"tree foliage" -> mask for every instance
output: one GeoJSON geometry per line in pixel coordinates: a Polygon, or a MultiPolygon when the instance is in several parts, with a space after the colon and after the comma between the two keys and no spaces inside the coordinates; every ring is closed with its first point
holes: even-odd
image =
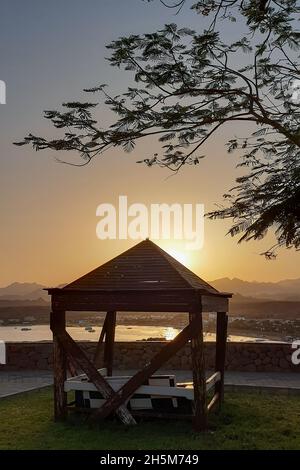
{"type": "Polygon", "coordinates": [[[205,145],[224,125],[231,126],[233,136],[227,144],[229,152],[240,151],[240,167],[245,167],[245,175],[236,179],[236,185],[224,196],[225,204],[208,216],[212,218],[229,218],[233,220],[230,235],[240,235],[240,240],[262,239],[271,227],[275,229],[277,242],[265,255],[272,257],[277,246],[300,248],[300,90],[298,97],[297,87],[300,83],[299,50],[300,34],[297,28],[300,10],[296,0],[205,0],[201,1],[177,0],[156,0],[178,12],[187,6],[207,20],[209,25],[200,33],[188,27],[182,28],[173,23],[156,32],[121,37],[107,46],[110,52],[109,62],[113,67],[122,68],[134,74],[134,82],[123,95],[113,96],[104,84],[85,91],[89,94],[101,94],[105,103],[116,115],[115,123],[105,129],[101,128],[93,113],[96,104],[91,102],[73,102],[63,104],[63,110],[45,111],[45,116],[57,128],[64,132],[61,138],[51,140],[31,134],[16,145],[32,144],[36,150],[50,149],[58,151],[79,152],[85,165],[108,149],[114,147],[122,147],[127,151],[132,150],[138,140],[155,135],[162,144],[161,154],[147,155],[143,161],[149,166],[160,165],[176,172],[185,165],[198,165],[205,154],[205,145]],[[244,22],[245,34],[236,41],[228,44],[222,36],[222,21],[231,21],[234,28],[237,21],[244,22]],[[235,138],[236,123],[249,122],[249,132],[245,137],[235,138]]]}

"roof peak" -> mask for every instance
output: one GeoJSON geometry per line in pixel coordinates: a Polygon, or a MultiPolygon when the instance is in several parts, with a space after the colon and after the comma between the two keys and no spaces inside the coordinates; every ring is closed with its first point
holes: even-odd
{"type": "Polygon", "coordinates": [[[139,290],[192,288],[201,290],[211,294],[218,294],[218,291],[207,283],[151,240],[147,238],[100,266],[71,283],[63,289],[101,290],[118,290],[135,289],[139,290]]]}

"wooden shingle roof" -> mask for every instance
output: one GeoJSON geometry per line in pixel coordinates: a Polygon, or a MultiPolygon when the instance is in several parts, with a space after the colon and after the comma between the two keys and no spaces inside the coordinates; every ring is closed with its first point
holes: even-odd
{"type": "Polygon", "coordinates": [[[103,290],[108,291],[119,290],[142,290],[185,289],[189,288],[198,289],[211,295],[220,293],[214,288],[167,253],[154,243],[148,239],[143,241],[111,260],[64,287],[62,290],[75,290],[94,291],[103,290]]]}

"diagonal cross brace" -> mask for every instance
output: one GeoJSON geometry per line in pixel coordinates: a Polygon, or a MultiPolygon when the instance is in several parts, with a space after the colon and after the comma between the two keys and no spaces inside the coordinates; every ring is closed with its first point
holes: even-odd
{"type": "Polygon", "coordinates": [[[101,351],[101,347],[103,342],[106,335],[107,321],[108,315],[107,313],[104,321],[99,339],[97,345],[93,361],[96,367],[100,365],[101,351]]]}
{"type": "Polygon", "coordinates": [[[90,419],[94,421],[98,419],[103,419],[115,411],[130,398],[139,387],[156,371],[168,360],[174,355],[191,339],[197,336],[201,330],[202,326],[202,321],[201,314],[199,314],[194,316],[193,320],[169,343],[161,349],[143,369],[135,374],[125,385],[107,399],[105,403],[91,415],[90,419]]]}
{"type": "MultiPolygon", "coordinates": [[[[109,384],[90,361],[86,355],[71,337],[64,329],[59,331],[55,331],[55,334],[64,349],[80,367],[90,380],[101,393],[105,399],[111,399],[115,394],[115,392],[109,384]]],[[[116,413],[124,424],[136,424],[135,420],[123,402],[116,408],[116,413]]]]}

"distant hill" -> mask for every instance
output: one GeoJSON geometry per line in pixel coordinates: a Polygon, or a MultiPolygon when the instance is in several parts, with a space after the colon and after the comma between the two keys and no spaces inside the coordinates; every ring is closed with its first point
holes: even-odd
{"type": "Polygon", "coordinates": [[[1,288],[0,289],[0,296],[14,295],[21,296],[32,293],[33,292],[39,289],[43,289],[44,287],[43,285],[35,283],[23,283],[15,282],[5,287],[1,288]]]}
{"type": "Polygon", "coordinates": [[[37,306],[39,307],[44,306],[49,307],[49,300],[45,300],[41,298],[39,298],[32,300],[22,299],[16,300],[12,300],[0,297],[0,310],[4,308],[33,307],[37,306]]]}
{"type": "Polygon", "coordinates": [[[236,278],[231,279],[229,278],[222,278],[212,281],[211,283],[215,288],[221,291],[230,292],[245,297],[252,297],[253,299],[268,300],[293,301],[300,301],[300,279],[283,280],[278,282],[258,282],[254,281],[252,282],[246,281],[236,278]]]}
{"type": "MultiPolygon", "coordinates": [[[[250,304],[259,302],[261,303],[273,301],[295,302],[300,301],[300,279],[283,280],[278,282],[252,282],[246,281],[236,278],[222,278],[210,282],[217,290],[228,292],[235,294],[232,300],[232,304],[250,304]]],[[[49,297],[46,291],[42,290],[46,287],[37,283],[24,283],[14,282],[6,287],[0,288],[0,301],[8,301],[13,305],[15,301],[17,305],[25,304],[33,302],[37,305],[45,305],[45,302],[49,303],[49,297]]],[[[62,287],[65,285],[60,285],[57,287],[62,287]]]]}
{"type": "Polygon", "coordinates": [[[0,288],[0,300],[7,300],[11,302],[16,301],[19,305],[20,302],[33,301],[41,301],[41,304],[44,304],[45,302],[49,302],[49,297],[46,291],[43,290],[45,286],[35,283],[20,283],[16,282],[11,284],[6,287],[0,288]]]}
{"type": "Polygon", "coordinates": [[[288,301],[270,300],[250,299],[240,296],[234,296],[229,305],[229,311],[232,316],[241,316],[249,318],[280,319],[300,319],[300,301],[288,301]]]}

